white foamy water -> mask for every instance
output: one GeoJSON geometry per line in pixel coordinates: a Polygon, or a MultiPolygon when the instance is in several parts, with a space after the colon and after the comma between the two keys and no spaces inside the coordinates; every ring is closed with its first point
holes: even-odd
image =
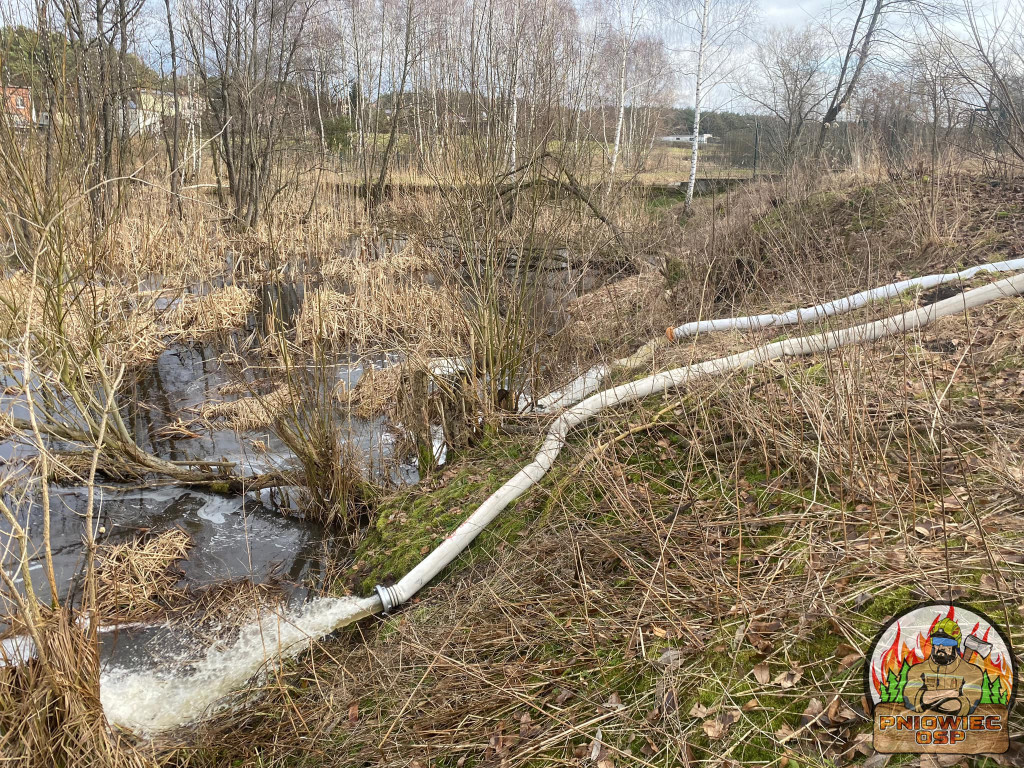
{"type": "Polygon", "coordinates": [[[194,722],[217,711],[229,694],[240,689],[269,662],[294,656],[315,640],[340,627],[380,610],[379,598],[315,598],[293,614],[269,615],[260,622],[244,626],[236,639],[221,646],[212,646],[203,658],[154,669],[111,668],[101,673],[100,690],[102,706],[110,723],[146,736],[194,722]]]}
{"type": "Polygon", "coordinates": [[[202,519],[217,525],[221,525],[227,520],[227,515],[236,513],[240,511],[242,507],[242,501],[236,498],[212,497],[207,497],[207,499],[201,507],[196,512],[197,516],[202,519]]]}

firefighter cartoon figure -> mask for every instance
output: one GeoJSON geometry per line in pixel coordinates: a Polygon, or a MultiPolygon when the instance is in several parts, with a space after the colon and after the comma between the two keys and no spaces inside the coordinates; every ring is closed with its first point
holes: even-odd
{"type": "Polygon", "coordinates": [[[874,748],[881,753],[903,752],[969,754],[1006,752],[1009,745],[1008,717],[1016,689],[1016,663],[1008,640],[1003,632],[979,611],[958,604],[930,603],[906,610],[887,623],[875,640],[865,668],[865,682],[874,718],[874,748]]]}
{"type": "Polygon", "coordinates": [[[930,652],[928,658],[910,666],[903,692],[904,706],[917,712],[937,712],[945,714],[968,715],[975,711],[981,700],[985,671],[967,659],[981,652],[987,655],[991,652],[991,645],[972,635],[966,638],[964,652],[960,649],[962,633],[957,622],[950,618],[946,617],[939,620],[929,632],[930,652]]]}

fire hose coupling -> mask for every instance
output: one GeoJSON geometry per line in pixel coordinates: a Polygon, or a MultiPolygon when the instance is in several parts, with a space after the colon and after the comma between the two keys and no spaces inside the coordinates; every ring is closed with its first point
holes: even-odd
{"type": "Polygon", "coordinates": [[[393,609],[398,607],[401,603],[398,592],[394,588],[378,584],[375,588],[375,592],[381,601],[382,605],[382,612],[386,614],[390,613],[393,609]]]}

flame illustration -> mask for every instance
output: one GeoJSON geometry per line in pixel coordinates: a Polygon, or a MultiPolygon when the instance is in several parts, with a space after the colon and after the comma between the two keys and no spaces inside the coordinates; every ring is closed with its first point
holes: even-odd
{"type": "MultiPolygon", "coordinates": [[[[880,694],[882,686],[887,679],[890,671],[898,676],[905,660],[912,665],[922,662],[929,657],[931,650],[930,632],[942,616],[941,610],[936,615],[927,631],[921,633],[911,642],[904,641],[901,625],[897,623],[896,634],[892,643],[880,656],[877,665],[872,663],[871,672],[872,684],[876,693],[880,694]]],[[[978,654],[967,652],[966,659],[985,670],[991,679],[1000,678],[1002,690],[1010,692],[1012,684],[1012,667],[1003,659],[998,651],[993,650],[989,657],[984,659],[978,654]]],[[[986,627],[982,640],[987,642],[992,627],[986,627]]],[[[950,606],[946,616],[955,620],[954,607],[950,606]]],[[[980,628],[980,622],[966,635],[977,634],[980,628]]]]}

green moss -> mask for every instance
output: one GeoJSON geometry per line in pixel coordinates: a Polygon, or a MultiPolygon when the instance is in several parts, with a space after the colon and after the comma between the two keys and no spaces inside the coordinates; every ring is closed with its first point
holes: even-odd
{"type": "MultiPolygon", "coordinates": [[[[524,460],[526,445],[520,442],[490,437],[474,448],[457,465],[441,471],[435,481],[408,488],[380,501],[364,538],[354,556],[357,590],[367,594],[376,584],[401,577],[442,541],[484,500],[507,480],[511,474],[508,467],[516,467],[524,460]]],[[[535,515],[531,506],[517,503],[505,510],[449,568],[457,570],[470,563],[475,555],[489,551],[518,534],[535,515]]]]}
{"type": "Polygon", "coordinates": [[[874,626],[876,632],[883,622],[901,610],[910,606],[919,601],[915,599],[910,586],[899,586],[886,590],[872,599],[865,607],[862,614],[867,621],[869,627],[874,626]]]}

